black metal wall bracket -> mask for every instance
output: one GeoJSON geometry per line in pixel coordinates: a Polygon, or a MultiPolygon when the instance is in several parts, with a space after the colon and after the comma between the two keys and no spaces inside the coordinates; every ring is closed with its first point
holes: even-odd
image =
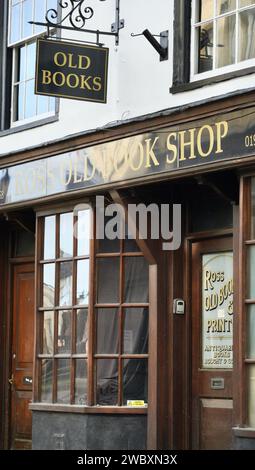
{"type": "Polygon", "coordinates": [[[159,35],[151,34],[149,30],[145,29],[142,33],[138,34],[131,33],[131,36],[134,37],[142,36],[143,35],[150,43],[159,54],[160,56],[160,61],[163,61],[168,60],[168,45],[169,31],[167,30],[160,33],[159,35]],[[155,37],[159,37],[160,38],[160,42],[158,42],[155,38],[155,37]]]}
{"type": "MultiPolygon", "coordinates": [[[[120,19],[120,0],[116,0],[115,13],[115,21],[111,26],[111,31],[94,30],[85,28],[86,23],[94,16],[94,9],[86,4],[87,0],[58,0],[58,5],[55,9],[53,8],[49,9],[46,13],[44,22],[29,21],[30,24],[34,24],[39,26],[43,26],[47,28],[47,35],[49,36],[52,29],[68,30],[88,33],[96,35],[96,40],[95,44],[101,45],[100,36],[115,36],[115,45],[119,45],[119,32],[125,25],[124,19],[120,19]],[[69,20],[70,26],[63,24],[69,20]]],[[[88,40],[83,42],[89,42],[88,40]]],[[[98,0],[101,1],[105,0],[98,0]]]]}

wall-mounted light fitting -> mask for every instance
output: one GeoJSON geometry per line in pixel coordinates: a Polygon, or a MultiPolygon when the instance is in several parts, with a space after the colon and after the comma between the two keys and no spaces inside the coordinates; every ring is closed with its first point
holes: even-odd
{"type": "Polygon", "coordinates": [[[168,40],[169,34],[168,30],[166,31],[161,32],[159,35],[151,34],[149,30],[145,29],[142,33],[138,34],[131,33],[131,36],[134,37],[142,36],[143,35],[150,43],[159,54],[160,56],[160,61],[163,61],[168,59],[168,40]],[[160,42],[154,38],[160,37],[160,42]]]}

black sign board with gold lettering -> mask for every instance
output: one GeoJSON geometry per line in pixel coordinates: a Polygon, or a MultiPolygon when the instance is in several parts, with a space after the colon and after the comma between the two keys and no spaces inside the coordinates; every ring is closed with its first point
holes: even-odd
{"type": "Polygon", "coordinates": [[[108,59],[109,49],[96,46],[78,44],[55,40],[37,39],[37,46],[36,76],[35,85],[35,94],[90,101],[101,103],[106,103],[107,99],[107,87],[108,59]]]}

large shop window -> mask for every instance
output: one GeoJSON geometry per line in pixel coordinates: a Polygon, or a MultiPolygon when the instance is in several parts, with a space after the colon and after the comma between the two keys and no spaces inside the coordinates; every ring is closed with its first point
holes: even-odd
{"type": "Polygon", "coordinates": [[[254,37],[255,17],[255,1],[250,0],[175,0],[174,45],[174,73],[173,82],[174,86],[228,74],[230,79],[232,73],[247,69],[255,65],[255,41],[254,37]]]}
{"type": "Polygon", "coordinates": [[[66,212],[38,217],[38,238],[42,242],[38,249],[37,276],[38,292],[37,373],[36,402],[65,405],[127,407],[139,406],[146,407],[148,399],[147,382],[149,305],[148,300],[148,265],[142,254],[133,240],[90,240],[91,234],[95,232],[93,210],[89,208],[73,212],[66,212]]]}
{"type": "MultiPolygon", "coordinates": [[[[11,90],[5,89],[6,101],[8,93],[10,96],[10,107],[9,126],[13,127],[33,121],[51,116],[55,114],[56,102],[55,98],[34,95],[35,82],[36,38],[45,31],[44,27],[29,24],[29,21],[44,21],[46,12],[49,8],[56,8],[57,4],[57,0],[9,0],[8,23],[8,39],[7,50],[1,53],[6,56],[6,71],[11,71],[11,90]]],[[[4,109],[7,114],[9,109],[4,109]]]]}

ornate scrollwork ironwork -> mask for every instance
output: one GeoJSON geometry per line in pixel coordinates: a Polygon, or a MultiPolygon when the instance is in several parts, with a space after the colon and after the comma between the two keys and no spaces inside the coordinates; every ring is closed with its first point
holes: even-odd
{"type": "Polygon", "coordinates": [[[86,22],[94,16],[94,11],[92,7],[86,5],[87,0],[59,0],[58,2],[59,8],[65,13],[60,16],[60,22],[58,9],[51,8],[47,12],[45,17],[46,21],[49,26],[58,27],[62,25],[68,18],[73,28],[77,29],[81,29],[85,26],[86,22]]]}

